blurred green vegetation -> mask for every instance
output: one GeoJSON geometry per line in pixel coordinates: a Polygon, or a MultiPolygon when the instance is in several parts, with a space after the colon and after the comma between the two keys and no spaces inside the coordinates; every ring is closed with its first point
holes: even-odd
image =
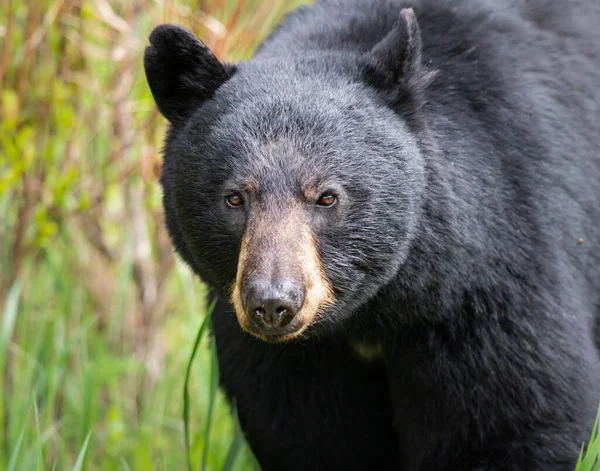
{"type": "Polygon", "coordinates": [[[598,435],[598,431],[600,423],[600,409],[599,409],[594,423],[589,442],[583,445],[582,446],[577,462],[575,471],[597,471],[600,467],[600,438],[598,435]]]}
{"type": "MultiPolygon", "coordinates": [[[[158,182],[161,165],[160,149],[166,123],[156,110],[143,73],[142,55],[151,28],[161,22],[175,22],[191,28],[220,58],[233,61],[249,57],[256,45],[298,0],[145,0],[125,1],[103,0],[3,0],[0,4],[0,320],[0,470],[100,469],[113,470],[187,469],[182,419],[183,387],[187,364],[198,329],[207,314],[204,288],[174,256],[164,227],[158,182]]],[[[204,449],[207,469],[221,469],[233,440],[237,445],[241,440],[222,395],[214,393],[215,372],[209,344],[204,337],[190,373],[190,443],[193,469],[200,469],[204,449]],[[206,433],[209,407],[215,397],[209,437],[206,433]]],[[[252,469],[251,454],[244,447],[232,469],[252,469]]]]}

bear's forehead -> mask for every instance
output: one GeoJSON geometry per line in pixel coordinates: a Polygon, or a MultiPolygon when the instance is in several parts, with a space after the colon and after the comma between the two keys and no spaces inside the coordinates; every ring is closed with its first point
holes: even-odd
{"type": "Polygon", "coordinates": [[[284,189],[296,191],[307,191],[322,184],[336,175],[337,166],[333,156],[322,149],[301,146],[291,138],[275,137],[255,144],[246,148],[242,155],[238,155],[232,166],[232,173],[236,179],[241,180],[251,189],[260,193],[284,191],[284,189]]]}

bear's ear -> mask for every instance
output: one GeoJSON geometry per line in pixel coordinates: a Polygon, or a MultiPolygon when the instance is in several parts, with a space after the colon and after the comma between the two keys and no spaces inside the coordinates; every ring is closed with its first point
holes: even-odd
{"type": "Polygon", "coordinates": [[[394,27],[369,53],[369,74],[372,82],[389,92],[399,93],[406,92],[419,94],[428,84],[434,76],[422,65],[422,42],[420,28],[414,10],[410,8],[401,9],[399,18],[394,27]]]}
{"type": "Polygon", "coordinates": [[[156,103],[161,113],[172,123],[182,122],[205,100],[213,95],[217,89],[233,75],[236,66],[221,63],[204,43],[188,30],[180,26],[169,24],[163,24],[155,28],[149,36],[150,45],[146,48],[144,58],[144,67],[148,83],[156,103]]]}

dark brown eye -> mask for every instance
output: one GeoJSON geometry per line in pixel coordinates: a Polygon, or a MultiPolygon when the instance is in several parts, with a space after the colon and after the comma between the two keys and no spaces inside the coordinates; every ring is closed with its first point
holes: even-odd
{"type": "Polygon", "coordinates": [[[326,207],[330,207],[334,205],[337,201],[336,197],[333,193],[329,192],[324,192],[320,197],[317,203],[319,206],[326,207]]]}
{"type": "Polygon", "coordinates": [[[226,201],[228,205],[234,208],[238,208],[242,206],[243,204],[243,200],[241,196],[237,193],[232,193],[226,197],[226,201]]]}

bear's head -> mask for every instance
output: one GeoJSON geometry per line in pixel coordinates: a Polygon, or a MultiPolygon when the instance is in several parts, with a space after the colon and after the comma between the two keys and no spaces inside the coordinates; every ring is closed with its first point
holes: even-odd
{"type": "Polygon", "coordinates": [[[264,53],[248,62],[232,65],[220,62],[191,32],[179,26],[161,25],[152,32],[145,56],[146,77],[160,112],[171,122],[164,152],[162,182],[168,230],[178,252],[201,278],[231,300],[241,328],[268,342],[284,341],[305,334],[337,328],[395,276],[407,256],[422,207],[425,180],[424,163],[410,120],[428,77],[421,65],[421,46],[419,30],[413,11],[404,9],[395,27],[373,49],[363,52],[326,51],[271,57],[264,53]]]}

